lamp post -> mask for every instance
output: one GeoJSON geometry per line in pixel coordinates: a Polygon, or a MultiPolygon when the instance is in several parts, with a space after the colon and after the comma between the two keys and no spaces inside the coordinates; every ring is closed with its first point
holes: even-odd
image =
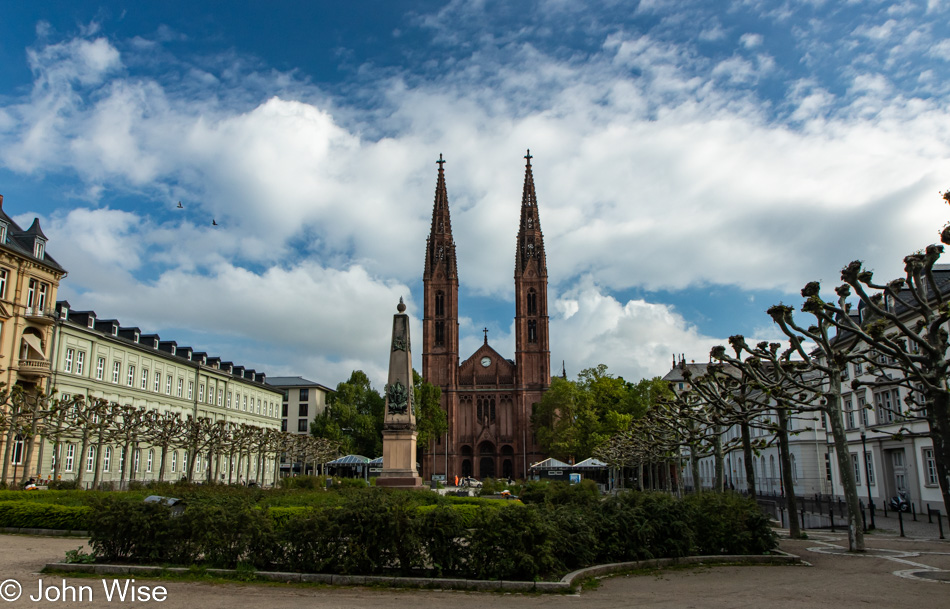
{"type": "Polygon", "coordinates": [[[870,475],[867,456],[866,441],[866,428],[862,420],[860,427],[860,434],[862,445],[862,457],[864,461],[865,476],[868,496],[868,505],[870,516],[870,523],[868,527],[869,530],[875,530],[875,519],[873,502],[871,496],[870,479],[870,475]]]}

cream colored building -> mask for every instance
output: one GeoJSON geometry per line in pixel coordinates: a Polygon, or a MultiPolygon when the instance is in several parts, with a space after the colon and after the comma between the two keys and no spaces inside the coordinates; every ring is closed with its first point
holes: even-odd
{"type": "MultiPolygon", "coordinates": [[[[57,317],[53,330],[53,367],[51,387],[63,398],[79,395],[166,412],[178,413],[183,419],[190,416],[278,430],[281,426],[281,391],[267,384],[265,374],[159,338],[158,334],[143,334],[138,327],[123,327],[116,319],[98,319],[94,311],[72,311],[64,300],[57,304],[57,317]]],[[[59,474],[65,479],[74,478],[79,466],[92,473],[97,456],[93,446],[80,458],[78,445],[66,444],[60,448],[62,457],[59,474]]],[[[157,450],[146,447],[140,448],[134,480],[157,480],[160,460],[157,450]]],[[[106,446],[101,456],[102,482],[119,480],[117,448],[106,446]]],[[[185,454],[179,448],[166,461],[165,481],[181,478],[185,454]]],[[[48,441],[43,448],[40,476],[48,475],[52,466],[52,446],[48,441]]],[[[271,460],[262,478],[263,482],[273,480],[275,466],[271,460]]],[[[84,481],[91,482],[92,476],[84,475],[84,481]]],[[[206,471],[207,464],[196,469],[206,471]]],[[[219,471],[228,472],[225,465],[219,471]]]]}
{"type": "MultiPolygon", "coordinates": [[[[3,211],[3,196],[0,194],[0,382],[8,389],[18,385],[28,390],[45,390],[51,373],[50,354],[54,320],[53,309],[59,283],[67,273],[47,252],[47,239],[36,218],[27,230],[22,229],[3,211]]],[[[15,467],[22,466],[25,453],[22,440],[14,438],[3,479],[6,480],[15,467]]],[[[0,435],[0,454],[6,454],[7,435],[0,435]]]]}

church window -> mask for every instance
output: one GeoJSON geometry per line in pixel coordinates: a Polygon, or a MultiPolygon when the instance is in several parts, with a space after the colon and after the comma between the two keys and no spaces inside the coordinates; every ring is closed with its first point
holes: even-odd
{"type": "Polygon", "coordinates": [[[482,399],[479,398],[477,401],[477,408],[476,419],[480,422],[482,421],[483,417],[483,404],[482,399]]]}
{"type": "Polygon", "coordinates": [[[444,346],[445,340],[445,323],[440,321],[435,323],[435,346],[444,346]]]}
{"type": "Polygon", "coordinates": [[[528,321],[528,325],[527,327],[528,333],[528,342],[533,343],[537,343],[537,322],[533,320],[528,321]]]}
{"type": "Polygon", "coordinates": [[[533,288],[528,291],[527,298],[527,314],[533,315],[537,314],[537,293],[533,288]]]}
{"type": "Polygon", "coordinates": [[[443,291],[438,291],[435,296],[435,316],[444,316],[444,299],[445,295],[443,291]]]}
{"type": "Polygon", "coordinates": [[[490,422],[494,423],[496,418],[496,415],[495,400],[493,397],[490,401],[490,422]]]}

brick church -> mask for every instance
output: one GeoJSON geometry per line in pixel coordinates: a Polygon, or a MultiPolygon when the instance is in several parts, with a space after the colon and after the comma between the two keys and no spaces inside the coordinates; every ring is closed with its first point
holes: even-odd
{"type": "Polygon", "coordinates": [[[471,476],[481,479],[493,477],[523,479],[531,464],[542,459],[530,426],[532,407],[550,385],[549,321],[547,303],[547,267],[529,151],[527,158],[515,255],[514,281],[515,299],[515,352],[514,361],[497,352],[489,343],[486,330],[484,344],[460,363],[458,311],[459,282],[443,163],[440,157],[430,233],[427,242],[423,281],[424,299],[422,376],[442,390],[442,405],[448,416],[448,433],[429,447],[422,463],[424,479],[443,474],[448,478],[471,476]]]}

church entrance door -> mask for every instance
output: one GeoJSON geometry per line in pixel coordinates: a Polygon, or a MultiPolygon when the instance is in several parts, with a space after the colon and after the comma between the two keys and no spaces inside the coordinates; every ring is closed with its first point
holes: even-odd
{"type": "Polygon", "coordinates": [[[495,478],[495,461],[493,457],[481,457],[479,464],[480,479],[484,480],[488,478],[495,478]]]}

